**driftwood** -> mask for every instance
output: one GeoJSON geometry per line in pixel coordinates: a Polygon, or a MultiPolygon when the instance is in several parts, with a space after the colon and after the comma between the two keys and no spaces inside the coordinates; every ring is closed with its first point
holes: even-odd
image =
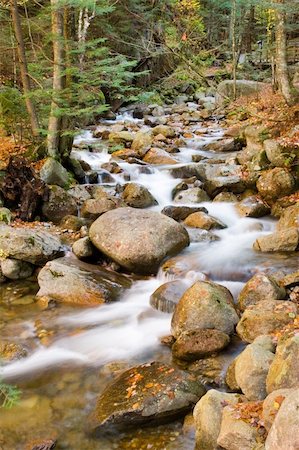
{"type": "Polygon", "coordinates": [[[39,177],[26,159],[20,156],[11,158],[7,167],[6,174],[1,182],[0,189],[6,205],[15,210],[19,218],[25,221],[32,221],[39,212],[42,202],[48,199],[49,192],[46,184],[39,177]]]}

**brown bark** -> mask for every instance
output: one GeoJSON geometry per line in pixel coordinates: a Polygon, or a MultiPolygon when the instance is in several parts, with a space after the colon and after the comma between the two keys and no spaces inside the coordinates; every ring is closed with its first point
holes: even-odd
{"type": "Polygon", "coordinates": [[[276,0],[277,5],[276,18],[277,19],[276,26],[276,71],[277,81],[279,89],[286,101],[288,105],[292,106],[295,102],[295,97],[294,92],[292,92],[291,84],[288,71],[287,60],[287,42],[285,25],[286,19],[286,15],[283,9],[285,3],[284,0],[276,0]]]}
{"type": "Polygon", "coordinates": [[[53,87],[51,109],[48,126],[48,130],[47,147],[49,156],[59,159],[60,155],[60,140],[62,119],[59,113],[59,98],[64,87],[64,77],[63,73],[64,69],[64,18],[63,9],[59,5],[59,0],[51,0],[51,4],[52,10],[51,14],[52,24],[53,46],[53,87]]]}
{"type": "Polygon", "coordinates": [[[29,76],[28,75],[28,71],[25,47],[22,31],[20,18],[18,9],[17,0],[11,0],[10,6],[11,10],[12,20],[17,43],[17,50],[22,84],[25,97],[25,101],[30,120],[32,132],[34,136],[38,136],[38,122],[36,113],[34,105],[30,97],[30,93],[31,89],[29,76]]]}

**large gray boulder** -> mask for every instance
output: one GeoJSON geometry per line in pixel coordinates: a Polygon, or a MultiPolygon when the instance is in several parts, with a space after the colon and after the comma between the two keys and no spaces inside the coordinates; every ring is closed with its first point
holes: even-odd
{"type": "Polygon", "coordinates": [[[99,398],[92,419],[93,428],[98,429],[104,429],[109,425],[121,427],[136,426],[169,420],[187,413],[192,407],[205,393],[205,388],[193,377],[186,373],[165,364],[157,362],[151,362],[127,370],[121,374],[107,387],[99,398]]]}
{"type": "Polygon", "coordinates": [[[176,222],[172,219],[160,213],[152,211],[129,208],[119,208],[119,209],[107,212],[97,219],[92,225],[90,229],[90,239],[95,246],[107,256],[123,267],[135,273],[149,274],[156,273],[161,263],[165,257],[176,254],[189,245],[189,237],[187,232],[184,227],[176,222]]]}
{"type": "Polygon", "coordinates": [[[130,287],[131,283],[129,279],[110,270],[109,271],[101,267],[95,266],[67,257],[57,259],[48,263],[39,273],[38,278],[40,289],[36,296],[46,301],[53,300],[58,302],[67,303],[78,305],[94,306],[115,300],[122,289],[130,287]]]}
{"type": "Polygon", "coordinates": [[[30,228],[18,228],[5,225],[0,225],[0,252],[2,258],[10,258],[28,262],[34,265],[42,266],[48,261],[57,258],[63,254],[63,248],[60,239],[48,232],[30,228]]]}
{"type": "Polygon", "coordinates": [[[136,208],[146,208],[157,204],[156,199],[152,195],[147,188],[142,185],[135,183],[128,183],[125,187],[122,193],[122,198],[127,205],[136,208]]]}
{"type": "Polygon", "coordinates": [[[42,212],[44,217],[49,220],[56,224],[60,223],[65,216],[72,215],[78,215],[78,208],[76,200],[66,191],[61,187],[54,185],[50,187],[48,200],[43,203],[42,208],[42,212]]]}
{"type": "Polygon", "coordinates": [[[238,321],[238,316],[235,309],[232,296],[228,289],[215,283],[206,281],[197,281],[184,293],[177,306],[173,315],[171,328],[173,336],[177,338],[182,332],[206,329],[215,329],[223,332],[229,335],[233,333],[234,328],[238,321]]]}
{"type": "Polygon", "coordinates": [[[69,184],[70,179],[70,175],[66,169],[57,161],[54,158],[48,157],[40,170],[40,176],[42,180],[46,183],[50,185],[57,185],[64,188],[69,184]]]}
{"type": "MultiPolygon", "coordinates": [[[[258,95],[264,88],[268,86],[267,84],[255,81],[245,80],[236,80],[236,97],[245,96],[249,96],[258,95]]],[[[216,95],[216,106],[222,106],[226,102],[234,99],[234,80],[225,80],[220,83],[217,88],[216,95]]]]}

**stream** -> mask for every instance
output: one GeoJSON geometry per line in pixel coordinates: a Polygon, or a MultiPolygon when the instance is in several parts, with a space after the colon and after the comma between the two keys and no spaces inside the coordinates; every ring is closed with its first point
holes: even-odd
{"type": "MultiPolygon", "coordinates": [[[[37,289],[36,284],[30,281],[13,283],[1,287],[1,316],[0,329],[4,336],[14,336],[29,349],[27,357],[12,362],[0,368],[1,377],[7,382],[18,385],[22,391],[20,403],[13,409],[0,412],[0,449],[9,450],[30,449],[34,446],[23,446],[46,439],[57,439],[57,449],[81,450],[110,449],[185,449],[194,449],[194,436],[178,421],[163,426],[107,435],[100,439],[93,439],[88,432],[88,418],[94,406],[96,397],[118,371],[141,362],[154,360],[171,361],[171,351],[160,344],[160,338],[170,333],[171,314],[163,313],[152,309],[149,304],[150,295],[163,283],[177,279],[183,280],[187,289],[194,281],[207,277],[229,288],[236,300],[245,282],[258,270],[280,270],[285,262],[284,257],[253,252],[252,245],[259,236],[271,233],[275,227],[275,220],[267,217],[261,219],[243,218],[237,212],[233,203],[207,202],[199,204],[206,208],[210,214],[226,224],[227,228],[213,232],[220,238],[214,241],[194,242],[178,256],[173,259],[174,263],[167,272],[160,269],[156,277],[137,279],[117,302],[90,309],[79,309],[63,306],[42,311],[33,300],[37,289]]],[[[82,144],[95,144],[101,140],[92,137],[91,130],[84,130],[76,139],[72,156],[89,164],[92,170],[99,171],[99,183],[112,189],[118,184],[124,184],[129,179],[147,187],[158,203],[152,210],[160,211],[166,206],[173,204],[172,190],[182,180],[171,176],[170,170],[172,166],[146,166],[118,161],[123,172],[113,176],[114,182],[103,183],[101,165],[112,159],[107,149],[95,153],[77,148],[82,144]]],[[[230,158],[233,154],[202,151],[203,145],[221,138],[223,134],[220,124],[216,121],[208,123],[208,130],[204,123],[193,125],[192,132],[202,129],[202,133],[186,139],[179,153],[173,155],[181,165],[191,163],[193,155],[201,155],[206,158],[230,158]]],[[[228,349],[216,358],[220,365],[219,376],[223,376],[229,363],[243,347],[237,339],[228,349]]],[[[118,116],[116,121],[103,123],[107,125],[118,123],[133,123],[141,129],[146,129],[142,120],[134,119],[128,114],[118,116]]]]}

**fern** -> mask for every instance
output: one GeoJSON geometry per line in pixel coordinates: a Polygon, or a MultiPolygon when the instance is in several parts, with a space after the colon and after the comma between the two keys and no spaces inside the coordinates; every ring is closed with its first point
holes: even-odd
{"type": "Polygon", "coordinates": [[[16,405],[19,401],[21,393],[21,392],[17,387],[0,381],[0,408],[7,408],[7,409],[11,408],[16,405]]]}

